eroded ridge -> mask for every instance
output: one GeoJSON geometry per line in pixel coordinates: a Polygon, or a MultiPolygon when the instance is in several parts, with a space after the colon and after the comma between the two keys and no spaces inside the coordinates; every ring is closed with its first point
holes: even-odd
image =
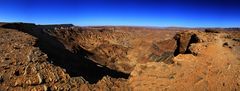
{"type": "Polygon", "coordinates": [[[39,90],[43,91],[52,90],[82,90],[86,91],[90,90],[120,90],[127,91],[166,90],[170,91],[183,90],[208,90],[212,91],[219,90],[239,90],[240,79],[239,78],[240,43],[239,41],[240,35],[239,31],[232,29],[228,30],[230,29],[206,29],[204,32],[203,29],[163,29],[136,27],[77,27],[70,24],[54,25],[37,25],[29,23],[5,23],[0,25],[0,50],[0,65],[0,90],[39,90]]]}

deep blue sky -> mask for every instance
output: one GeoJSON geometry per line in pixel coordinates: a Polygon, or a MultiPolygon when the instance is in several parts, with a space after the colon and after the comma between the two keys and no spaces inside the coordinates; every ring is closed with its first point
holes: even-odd
{"type": "Polygon", "coordinates": [[[141,26],[153,26],[166,27],[170,26],[193,27],[240,27],[240,0],[0,0],[0,22],[30,22],[40,24],[72,23],[80,26],[103,25],[118,25],[141,26]]]}

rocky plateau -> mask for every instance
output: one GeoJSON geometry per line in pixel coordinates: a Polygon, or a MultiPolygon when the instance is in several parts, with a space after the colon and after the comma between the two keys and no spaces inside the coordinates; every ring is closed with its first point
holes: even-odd
{"type": "Polygon", "coordinates": [[[111,26],[97,26],[81,27],[70,24],[50,25],[38,25],[30,23],[0,23],[0,91],[240,91],[240,29],[236,28],[163,28],[141,27],[111,26]]]}

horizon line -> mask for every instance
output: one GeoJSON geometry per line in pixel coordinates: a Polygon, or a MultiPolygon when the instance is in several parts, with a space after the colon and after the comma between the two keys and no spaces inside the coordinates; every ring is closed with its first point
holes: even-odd
{"type": "Polygon", "coordinates": [[[73,24],[74,26],[83,27],[100,27],[98,26],[105,27],[138,27],[153,28],[240,28],[240,26],[237,27],[235,26],[222,27],[216,26],[210,26],[206,27],[202,26],[198,27],[200,26],[196,27],[198,26],[181,26],[177,25],[176,27],[176,25],[162,26],[158,25],[160,26],[154,25],[133,25],[135,24],[129,25],[119,24],[115,24],[109,25],[111,24],[107,24],[103,25],[105,24],[100,25],[100,24],[85,25],[70,23],[41,23],[25,22],[17,22],[19,21],[15,22],[4,22],[0,21],[0,23],[29,23],[39,25],[54,25],[69,24],[73,24]]]}

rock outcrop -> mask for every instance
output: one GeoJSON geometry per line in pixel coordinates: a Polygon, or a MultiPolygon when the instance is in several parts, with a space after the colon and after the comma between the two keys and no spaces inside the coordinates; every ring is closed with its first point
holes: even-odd
{"type": "Polygon", "coordinates": [[[153,60],[157,62],[163,62],[169,64],[173,63],[172,58],[174,57],[174,53],[177,47],[177,43],[175,39],[168,39],[170,40],[166,40],[155,43],[153,43],[152,48],[152,54],[149,56],[150,60],[153,60]]]}
{"type": "MultiPolygon", "coordinates": [[[[143,91],[150,90],[157,91],[155,90],[162,91],[182,91],[187,90],[202,91],[209,90],[207,91],[222,90],[239,90],[240,88],[239,84],[240,80],[239,65],[239,54],[234,53],[232,52],[240,49],[234,49],[227,47],[223,47],[222,44],[227,41],[230,42],[234,42],[230,39],[223,38],[222,36],[228,35],[224,33],[218,34],[210,34],[202,32],[193,32],[198,36],[199,40],[204,41],[209,41],[207,42],[201,42],[192,44],[190,47],[191,52],[199,54],[198,55],[190,54],[179,54],[173,58],[174,63],[169,65],[168,64],[152,62],[137,65],[131,74],[129,80],[128,80],[130,88],[134,91],[143,91]],[[212,40],[204,40],[210,38],[212,40]]],[[[184,43],[186,42],[181,42],[184,43]]]]}
{"type": "Polygon", "coordinates": [[[240,36],[240,31],[225,31],[222,28],[220,32],[210,31],[199,31],[195,30],[187,31],[164,29],[133,27],[77,27],[70,24],[64,25],[37,25],[29,23],[0,23],[0,91],[14,90],[18,90],[57,91],[67,90],[94,91],[98,90],[111,91],[144,91],[148,90],[159,91],[165,90],[169,91],[196,90],[198,91],[207,90],[213,91],[218,90],[240,90],[240,68],[239,64],[240,56],[240,44],[239,40],[240,36]]]}
{"type": "MultiPolygon", "coordinates": [[[[1,39],[0,42],[1,42],[0,46],[1,50],[0,57],[1,61],[0,70],[0,76],[1,80],[0,85],[0,89],[1,91],[12,90],[38,90],[43,91],[52,90],[56,90],[60,88],[65,89],[70,89],[72,84],[73,85],[75,84],[73,83],[68,83],[68,82],[73,79],[67,74],[65,70],[48,62],[47,59],[49,57],[38,48],[33,46],[36,44],[36,38],[30,35],[11,29],[6,29],[0,28],[0,35],[1,39]]],[[[85,82],[82,78],[78,80],[82,80],[82,84],[86,83],[85,82]]],[[[79,82],[78,85],[80,84],[79,82]]]]}
{"type": "Polygon", "coordinates": [[[128,74],[132,71],[136,64],[151,61],[162,61],[167,62],[172,59],[174,51],[175,51],[176,45],[175,39],[173,39],[174,35],[176,31],[158,31],[154,34],[150,34],[156,30],[136,30],[129,28],[128,31],[124,30],[121,30],[117,28],[106,27],[98,28],[84,28],[64,29],[54,30],[48,33],[59,39],[69,51],[76,51],[76,47],[84,50],[88,52],[86,56],[89,59],[100,65],[105,66],[111,69],[128,74]],[[160,50],[154,49],[155,45],[156,46],[160,47],[160,50]],[[147,33],[151,35],[144,35],[147,33]],[[143,31],[140,34],[139,31],[143,31]],[[162,36],[156,36],[158,35],[164,35],[162,36]],[[141,60],[145,58],[147,60],[141,60]]]}

